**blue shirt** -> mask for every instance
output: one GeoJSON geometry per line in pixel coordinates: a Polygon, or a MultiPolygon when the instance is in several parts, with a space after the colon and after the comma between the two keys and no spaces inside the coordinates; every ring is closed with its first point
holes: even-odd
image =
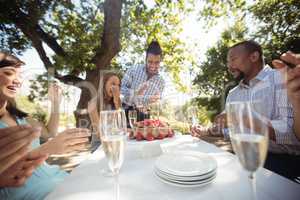
{"type": "Polygon", "coordinates": [[[275,130],[276,142],[270,140],[269,147],[269,151],[276,153],[282,153],[295,154],[300,155],[300,143],[297,139],[293,131],[293,125],[294,121],[292,105],[289,103],[286,89],[284,83],[282,75],[278,70],[273,69],[266,65],[257,75],[257,76],[250,80],[248,85],[244,84],[242,81],[234,88],[230,91],[226,100],[226,103],[229,103],[239,101],[260,101],[264,104],[262,113],[267,117],[275,130]]]}
{"type": "Polygon", "coordinates": [[[128,69],[123,78],[121,82],[121,93],[124,97],[123,102],[124,103],[128,105],[133,105],[134,103],[134,98],[136,97],[136,93],[142,86],[142,85],[146,83],[148,87],[147,88],[144,95],[142,96],[144,105],[149,103],[149,98],[153,95],[161,95],[163,91],[165,86],[165,82],[161,76],[159,74],[155,75],[148,79],[148,76],[146,70],[146,66],[144,65],[138,65],[129,69],[128,69]]]}
{"type": "MultiPolygon", "coordinates": [[[[64,170],[60,170],[58,166],[54,166],[48,165],[46,162],[41,165],[33,172],[32,176],[28,178],[24,185],[19,187],[12,187],[0,188],[0,200],[16,200],[20,199],[25,200],[41,200],[45,198],[55,187],[59,183],[63,181],[68,174],[64,170]]],[[[34,149],[40,146],[40,142],[39,139],[35,139],[31,145],[31,149],[34,149]]],[[[19,125],[28,123],[23,119],[17,119],[17,122],[19,125]]],[[[4,128],[8,126],[0,120],[0,128],[4,128]]]]}

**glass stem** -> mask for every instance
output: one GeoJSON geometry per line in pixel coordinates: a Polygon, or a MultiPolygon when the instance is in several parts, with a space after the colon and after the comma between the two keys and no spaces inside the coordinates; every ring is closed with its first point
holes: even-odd
{"type": "Polygon", "coordinates": [[[253,196],[253,200],[257,200],[257,196],[256,185],[255,173],[254,172],[250,172],[249,178],[250,180],[251,188],[251,192],[253,196]]]}
{"type": "Polygon", "coordinates": [[[116,172],[115,175],[115,188],[116,196],[116,200],[119,200],[120,199],[120,195],[119,180],[119,172],[116,172]]]}

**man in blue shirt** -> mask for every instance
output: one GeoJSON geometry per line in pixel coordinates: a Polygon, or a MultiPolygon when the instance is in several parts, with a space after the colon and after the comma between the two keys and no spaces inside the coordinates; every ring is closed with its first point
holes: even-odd
{"type": "Polygon", "coordinates": [[[138,117],[138,121],[145,119],[145,109],[149,103],[152,103],[159,100],[165,86],[165,82],[159,73],[160,63],[162,59],[162,51],[160,46],[157,41],[152,41],[149,45],[146,51],[146,64],[140,65],[135,66],[127,70],[121,82],[121,95],[123,95],[123,104],[126,111],[131,110],[135,107],[138,108],[144,108],[143,110],[139,109],[140,113],[138,117]]]}

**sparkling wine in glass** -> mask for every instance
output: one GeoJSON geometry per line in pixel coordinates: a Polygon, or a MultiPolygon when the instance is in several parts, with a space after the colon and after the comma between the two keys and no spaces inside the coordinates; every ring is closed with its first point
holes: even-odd
{"type": "Polygon", "coordinates": [[[102,133],[102,141],[103,145],[102,147],[105,153],[108,166],[113,173],[114,178],[115,176],[116,199],[118,200],[120,195],[119,194],[119,172],[124,160],[124,156],[126,136],[127,127],[126,120],[125,112],[122,110],[116,110],[112,111],[100,111],[100,129],[102,133]]]}
{"type": "Polygon", "coordinates": [[[241,164],[245,170],[249,172],[249,176],[251,183],[252,187],[253,199],[257,199],[256,198],[255,173],[259,168],[263,166],[266,158],[268,146],[268,121],[262,114],[264,109],[261,102],[257,101],[258,102],[233,102],[226,105],[226,111],[228,123],[229,132],[233,148],[241,164]]]}
{"type": "Polygon", "coordinates": [[[131,129],[133,129],[135,124],[136,124],[137,120],[137,111],[135,110],[129,110],[128,113],[129,122],[131,129]]]}
{"type": "Polygon", "coordinates": [[[125,140],[123,135],[110,135],[108,136],[103,136],[102,141],[103,149],[105,153],[107,161],[108,161],[108,165],[111,170],[114,174],[118,173],[121,167],[124,160],[124,154],[125,144],[125,140]]]}
{"type": "Polygon", "coordinates": [[[159,120],[160,114],[160,100],[158,100],[149,104],[150,114],[150,118],[154,120],[159,120]]]}
{"type": "Polygon", "coordinates": [[[198,109],[197,107],[192,105],[193,106],[189,106],[187,110],[188,123],[192,126],[196,126],[198,123],[197,117],[198,109]]]}

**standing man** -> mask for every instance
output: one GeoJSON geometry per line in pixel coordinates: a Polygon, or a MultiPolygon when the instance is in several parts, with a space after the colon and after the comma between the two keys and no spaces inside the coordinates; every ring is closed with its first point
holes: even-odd
{"type": "MultiPolygon", "coordinates": [[[[121,94],[124,97],[123,102],[124,107],[127,112],[135,107],[144,107],[151,103],[155,102],[160,98],[165,86],[165,82],[159,73],[160,63],[162,59],[162,49],[157,41],[152,41],[149,45],[146,51],[146,64],[138,65],[127,70],[121,82],[121,94]]],[[[138,121],[142,120],[146,117],[143,112],[141,112],[138,117],[138,121]]]]}
{"type": "Polygon", "coordinates": [[[299,175],[298,165],[300,152],[300,143],[297,139],[293,131],[294,118],[293,113],[293,109],[288,100],[287,93],[281,73],[277,70],[275,70],[264,64],[262,49],[260,45],[253,41],[243,41],[230,47],[227,57],[227,63],[229,71],[233,74],[235,78],[242,78],[239,84],[229,92],[226,102],[227,103],[238,101],[259,101],[265,104],[264,107],[264,113],[269,121],[268,122],[268,132],[270,141],[269,146],[269,150],[265,165],[264,167],[288,178],[293,179],[299,175]]]}

